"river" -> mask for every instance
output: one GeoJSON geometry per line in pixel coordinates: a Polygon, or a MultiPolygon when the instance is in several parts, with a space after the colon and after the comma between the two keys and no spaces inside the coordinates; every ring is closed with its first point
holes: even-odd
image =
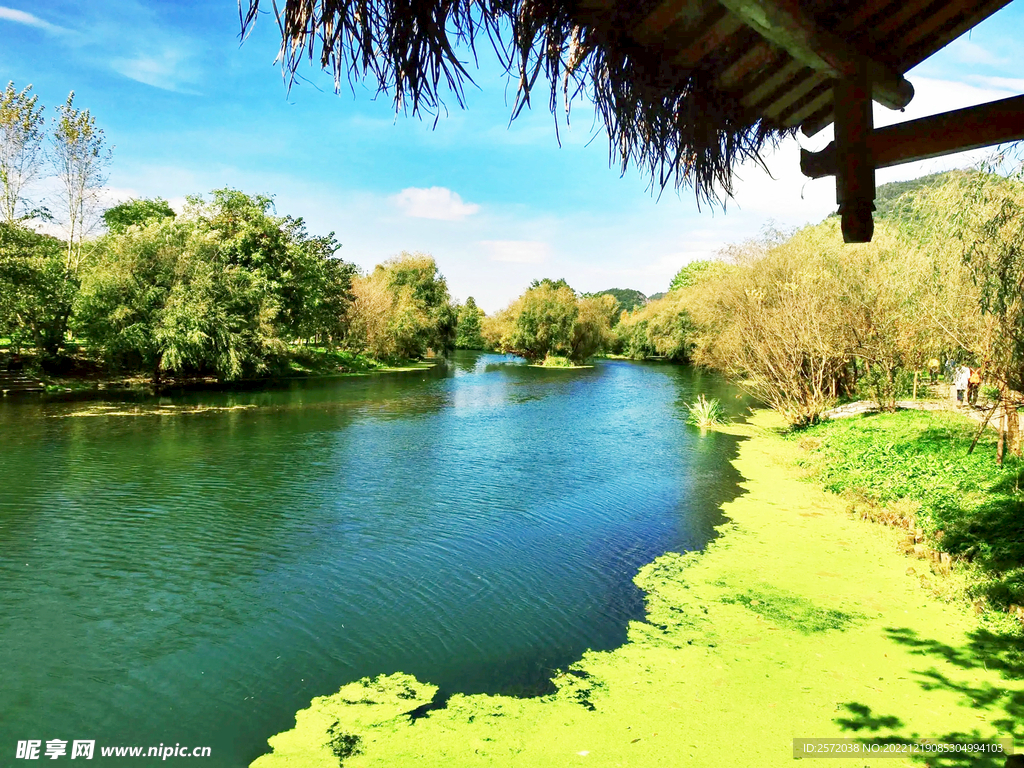
{"type": "Polygon", "coordinates": [[[496,355],[462,353],[438,369],[299,384],[277,391],[195,394],[130,403],[0,402],[0,764],[12,761],[19,740],[96,740],[95,765],[104,765],[99,746],[210,746],[204,766],[240,767],[268,750],[266,738],[293,725],[295,710],[361,676],[403,671],[441,687],[440,699],[454,692],[544,693],[552,671],[576,660],[585,649],[610,649],[624,642],[628,620],[643,618],[642,595],[631,581],[638,568],[666,551],[701,549],[722,520],[719,505],[739,493],[732,465],[736,438],[687,426],[683,404],[701,393],[720,397],[735,416],[747,405],[719,380],[682,366],[605,360],[586,370],[539,369],[496,355]]]}

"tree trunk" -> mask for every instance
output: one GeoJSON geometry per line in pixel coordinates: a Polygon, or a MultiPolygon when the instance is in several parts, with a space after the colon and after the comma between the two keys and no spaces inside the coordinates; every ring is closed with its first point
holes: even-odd
{"type": "Polygon", "coordinates": [[[912,399],[916,401],[917,400],[918,386],[918,380],[919,372],[915,370],[913,384],[913,390],[912,399]]]}
{"type": "Polygon", "coordinates": [[[1013,455],[1021,457],[1021,442],[1019,420],[1019,416],[1015,404],[1007,403],[1004,404],[1008,427],[1008,446],[1013,455]]]}

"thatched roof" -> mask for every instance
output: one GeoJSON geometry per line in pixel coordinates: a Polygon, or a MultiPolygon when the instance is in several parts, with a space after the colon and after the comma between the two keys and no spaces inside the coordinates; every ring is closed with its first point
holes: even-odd
{"type": "MultiPolygon", "coordinates": [[[[866,61],[875,99],[898,109],[914,95],[902,74],[1006,4],[1007,0],[564,0],[286,0],[282,9],[275,2],[271,10],[282,31],[281,62],[291,77],[306,58],[334,74],[336,85],[366,79],[394,98],[397,110],[436,113],[448,93],[462,106],[463,87],[472,77],[463,58],[482,44],[492,46],[520,85],[513,116],[528,104],[541,77],[547,80],[549,108],[556,114],[582,93],[594,104],[609,133],[611,160],[624,171],[631,163],[650,175],[654,187],[692,185],[699,201],[717,200],[732,193],[733,167],[746,160],[759,161],[764,146],[801,127],[810,135],[832,122],[832,83],[866,61]]],[[[256,20],[261,0],[239,0],[244,35],[256,20]]]]}

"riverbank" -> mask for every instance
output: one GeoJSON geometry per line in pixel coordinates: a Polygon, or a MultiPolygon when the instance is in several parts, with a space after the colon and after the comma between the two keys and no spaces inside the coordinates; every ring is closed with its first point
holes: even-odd
{"type": "Polygon", "coordinates": [[[793,436],[806,451],[803,462],[825,489],[844,495],[854,513],[904,529],[903,549],[936,562],[944,572],[955,563],[967,578],[963,596],[981,607],[994,607],[1024,618],[1024,504],[1020,492],[1024,461],[1008,451],[1001,467],[997,463],[997,433],[990,429],[982,434],[980,424],[988,414],[980,409],[953,410],[946,407],[938,411],[913,410],[826,422],[793,436]]]}
{"type": "MultiPolygon", "coordinates": [[[[628,643],[613,651],[590,654],[554,678],[558,693],[532,699],[479,695],[454,697],[438,708],[426,711],[436,689],[402,674],[354,683],[298,712],[295,728],[270,739],[274,752],[253,762],[254,768],[282,766],[421,766],[479,765],[724,766],[777,765],[790,762],[794,737],[986,739],[1010,736],[1024,742],[1024,663],[1019,632],[1004,614],[977,615],[967,602],[941,602],[932,595],[928,565],[901,554],[899,532],[850,515],[847,502],[810,484],[797,464],[803,450],[796,441],[782,439],[771,416],[760,412],[751,424],[728,429],[745,437],[736,460],[746,493],[722,508],[729,520],[704,554],[665,555],[641,570],[635,580],[647,593],[648,621],[631,623],[628,643]]],[[[895,766],[921,764],[901,759],[861,759],[856,765],[895,766]]],[[[849,760],[822,760],[815,765],[849,766],[849,760]]],[[[982,758],[973,765],[1002,766],[1002,760],[982,758]]]]}
{"type": "Polygon", "coordinates": [[[329,355],[322,353],[314,357],[297,357],[289,361],[287,368],[264,376],[240,379],[224,380],[213,377],[166,377],[157,386],[151,377],[138,375],[113,375],[102,373],[97,367],[85,368],[78,373],[61,376],[27,372],[6,375],[10,378],[17,377],[19,386],[8,389],[4,386],[5,379],[0,373],[0,397],[28,396],[33,398],[40,396],[60,400],[88,400],[122,396],[134,397],[194,392],[230,392],[282,387],[298,381],[327,381],[348,377],[427,370],[436,366],[440,358],[429,358],[390,364],[350,353],[338,352],[329,355]]]}

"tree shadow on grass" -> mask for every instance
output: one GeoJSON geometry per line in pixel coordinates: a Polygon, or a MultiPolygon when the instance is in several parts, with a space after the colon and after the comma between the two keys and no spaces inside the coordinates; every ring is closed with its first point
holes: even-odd
{"type": "Polygon", "coordinates": [[[1015,494],[1017,477],[1006,477],[991,489],[989,500],[976,508],[958,513],[946,523],[941,547],[952,554],[968,558],[981,566],[989,579],[975,588],[976,595],[987,597],[991,604],[1004,609],[1013,605],[1024,605],[1024,500],[1015,494]]]}
{"type": "MultiPolygon", "coordinates": [[[[993,605],[1003,608],[1024,603],[1024,461],[1008,455],[1002,469],[985,463],[982,475],[977,465],[968,465],[961,488],[934,508],[935,523],[943,530],[940,547],[953,555],[971,560],[981,567],[988,578],[975,589],[976,596],[986,596],[993,605]],[[967,499],[980,495],[984,500],[979,504],[970,503],[967,499]]],[[[905,449],[917,454],[949,455],[949,441],[957,443],[957,455],[969,442],[973,430],[937,425],[922,431],[915,443],[904,445],[905,449]]],[[[994,447],[995,437],[987,435],[981,448],[994,447]]]]}
{"type": "MultiPolygon", "coordinates": [[[[971,633],[966,644],[958,647],[921,637],[912,629],[892,628],[886,631],[893,641],[911,649],[912,654],[943,661],[966,672],[985,670],[998,673],[1002,680],[1017,681],[1024,679],[1024,638],[1018,633],[998,633],[983,629],[971,633]]],[[[999,738],[1012,738],[1018,744],[1024,741],[1024,690],[1012,690],[968,674],[964,679],[955,679],[931,666],[915,672],[923,692],[946,691],[958,693],[964,702],[964,720],[981,716],[997,731],[999,738]]],[[[982,732],[976,726],[941,734],[919,732],[896,716],[873,712],[869,706],[858,702],[848,702],[841,705],[845,713],[835,720],[844,731],[848,731],[859,741],[866,744],[906,743],[926,738],[945,743],[992,742],[992,731],[982,732]]],[[[1000,754],[974,754],[955,753],[913,756],[916,761],[929,766],[955,766],[968,765],[979,768],[1003,768],[1006,757],[1000,754]]]]}

